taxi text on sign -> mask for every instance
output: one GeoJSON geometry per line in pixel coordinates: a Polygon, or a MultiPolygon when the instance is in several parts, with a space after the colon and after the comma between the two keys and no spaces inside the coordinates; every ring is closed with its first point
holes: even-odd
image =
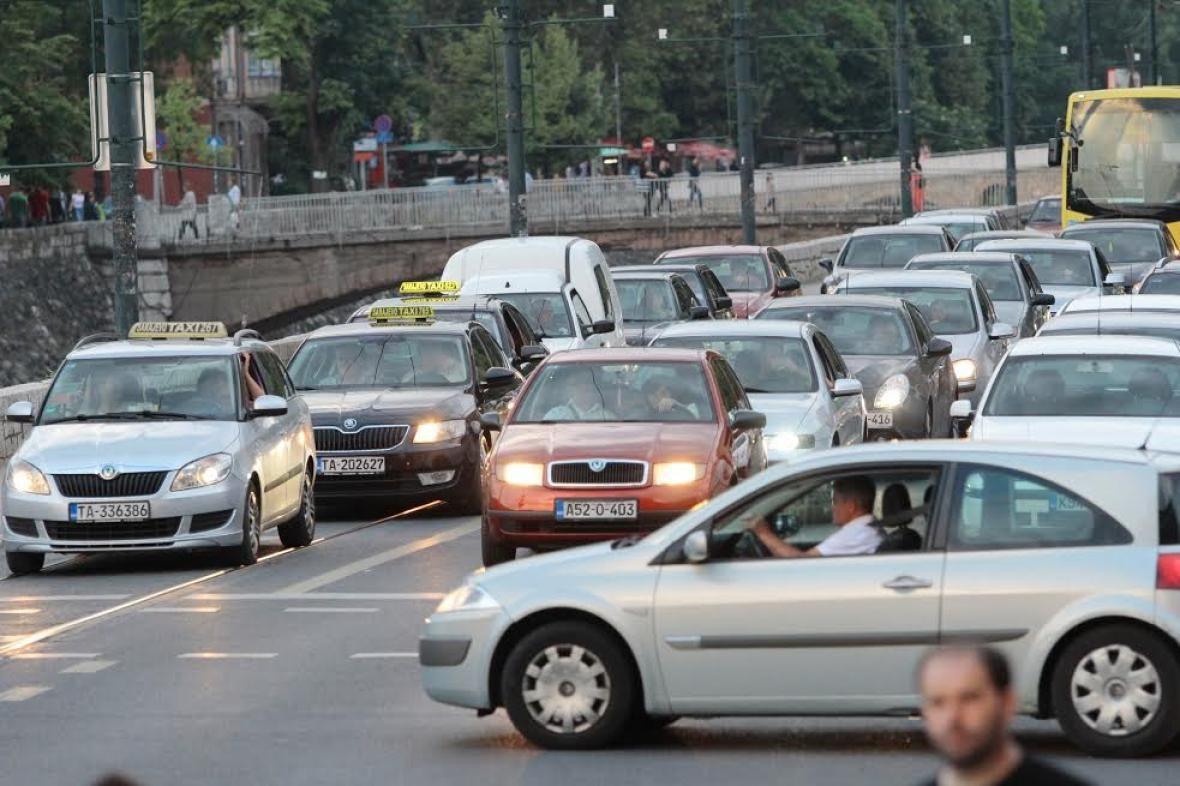
{"type": "Polygon", "coordinates": [[[399,294],[449,293],[454,293],[459,291],[461,287],[460,282],[456,281],[408,281],[402,283],[399,287],[399,294]]]}
{"type": "Polygon", "coordinates": [[[128,334],[129,338],[163,339],[170,338],[182,339],[193,338],[226,338],[228,334],[224,324],[217,322],[139,322],[132,326],[128,334]]]}

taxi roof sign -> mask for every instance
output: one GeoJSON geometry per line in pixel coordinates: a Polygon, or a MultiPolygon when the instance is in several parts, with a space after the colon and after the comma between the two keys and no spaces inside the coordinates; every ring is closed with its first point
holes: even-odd
{"type": "Polygon", "coordinates": [[[434,320],[434,310],[432,306],[416,305],[414,306],[379,306],[371,309],[369,315],[369,323],[378,325],[428,323],[434,320]]]}
{"type": "Polygon", "coordinates": [[[442,304],[458,302],[462,299],[457,296],[443,296],[439,296],[427,297],[426,296],[401,298],[401,304],[442,304]]]}
{"type": "Polygon", "coordinates": [[[398,294],[417,294],[421,295],[438,294],[454,294],[460,291],[461,285],[459,281],[447,280],[437,281],[408,281],[400,283],[398,294]]]}
{"type": "Polygon", "coordinates": [[[128,339],[167,340],[190,340],[221,339],[228,338],[228,333],[224,324],[220,322],[138,322],[131,327],[128,333],[128,339]]]}

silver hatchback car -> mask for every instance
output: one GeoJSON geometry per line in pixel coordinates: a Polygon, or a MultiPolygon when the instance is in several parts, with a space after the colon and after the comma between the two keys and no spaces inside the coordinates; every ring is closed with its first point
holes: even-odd
{"type": "Polygon", "coordinates": [[[912,675],[926,647],[952,641],[988,642],[1002,650],[1014,665],[1021,712],[1038,717],[1056,717],[1069,739],[1093,754],[1130,756],[1155,753],[1180,735],[1180,456],[1111,448],[1098,459],[1092,449],[1036,444],[924,441],[819,452],[769,469],[642,539],[626,539],[529,559],[471,575],[428,619],[418,648],[425,691],[435,700],[487,713],[502,705],[521,734],[542,747],[577,749],[608,745],[684,716],[767,715],[911,715],[920,707],[912,675]],[[883,533],[880,549],[870,555],[791,560],[769,559],[746,527],[759,516],[796,547],[810,547],[832,531],[832,485],[851,476],[866,478],[875,488],[874,514],[883,533]]]}
{"type": "Polygon", "coordinates": [[[223,548],[236,564],[256,562],[263,528],[276,527],[285,546],[308,546],[314,537],[315,448],[308,408],[291,383],[277,355],[252,331],[240,331],[231,341],[221,323],[139,323],[126,341],[105,335],[84,339],[70,352],[54,378],[39,412],[33,402],[17,402],[8,408],[7,421],[32,424],[29,435],[8,463],[0,500],[4,521],[3,539],[8,567],[15,575],[40,571],[47,553],[223,548]]]}

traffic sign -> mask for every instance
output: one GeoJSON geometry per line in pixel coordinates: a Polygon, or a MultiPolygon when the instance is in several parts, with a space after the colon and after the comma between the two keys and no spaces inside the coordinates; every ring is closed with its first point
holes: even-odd
{"type": "Polygon", "coordinates": [[[0,187],[6,186],[10,185],[10,175],[2,173],[0,173],[0,187]]]}
{"type": "Polygon", "coordinates": [[[376,138],[377,144],[391,144],[394,140],[394,136],[392,132],[388,130],[384,131],[378,131],[376,138]]]}
{"type": "Polygon", "coordinates": [[[641,142],[641,148],[643,152],[648,153],[653,152],[655,148],[655,139],[649,136],[643,138],[641,142]]]}
{"type": "Polygon", "coordinates": [[[383,114],[374,119],[373,125],[374,130],[380,133],[391,131],[393,123],[392,119],[388,114],[383,114]]]}
{"type": "Polygon", "coordinates": [[[206,141],[206,145],[211,148],[217,149],[225,146],[225,141],[220,135],[210,135],[206,141]]]}

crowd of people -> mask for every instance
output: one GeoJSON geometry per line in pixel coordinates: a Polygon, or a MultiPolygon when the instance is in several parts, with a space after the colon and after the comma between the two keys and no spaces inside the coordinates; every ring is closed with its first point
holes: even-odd
{"type": "Polygon", "coordinates": [[[0,195],[0,228],[27,228],[74,221],[104,221],[111,211],[111,198],[108,194],[104,200],[98,200],[92,192],[76,189],[71,193],[59,188],[52,189],[42,184],[28,189],[17,187],[12,190],[7,197],[0,195]]]}

